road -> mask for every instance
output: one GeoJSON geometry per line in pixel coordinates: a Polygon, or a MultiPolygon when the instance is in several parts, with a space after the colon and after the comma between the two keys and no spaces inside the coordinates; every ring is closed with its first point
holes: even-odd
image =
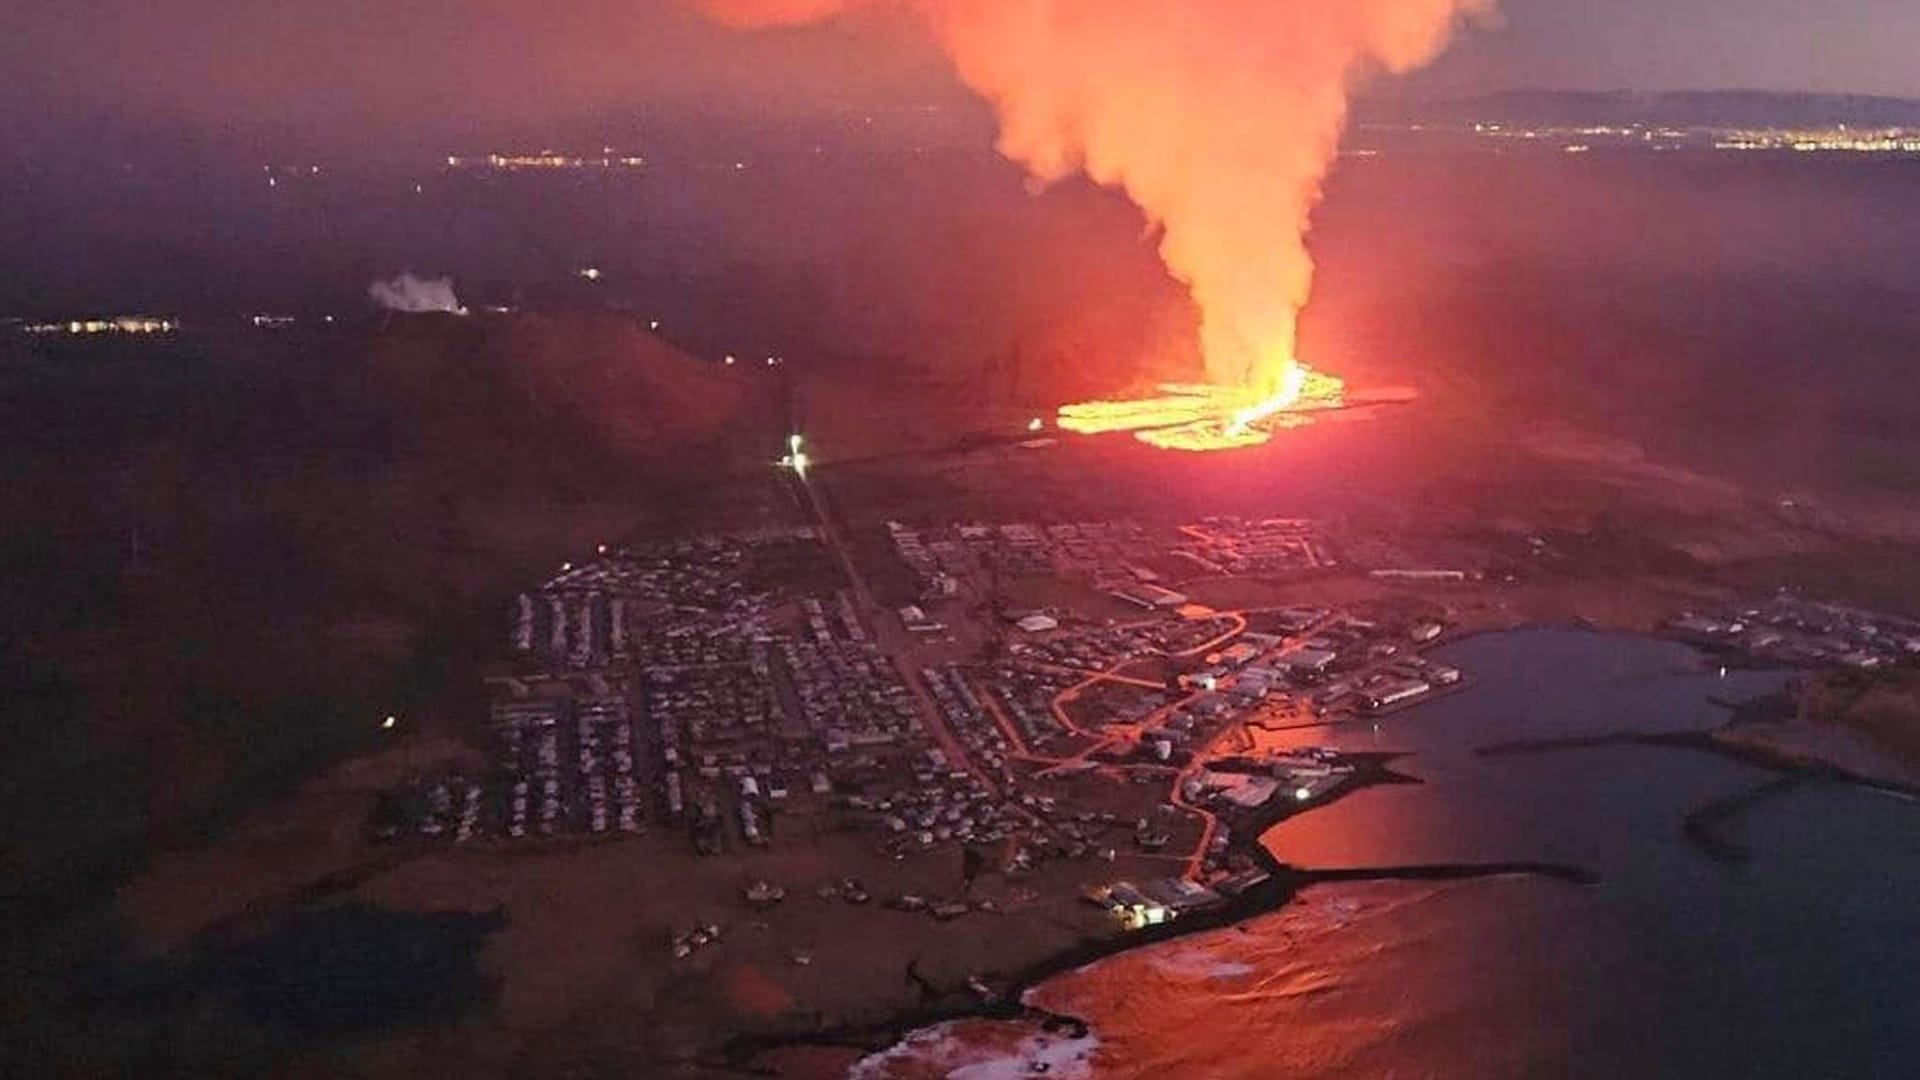
{"type": "Polygon", "coordinates": [[[922,723],[952,765],[967,770],[995,798],[1003,797],[997,782],[970,758],[963,745],[946,724],[944,714],[921,678],[918,650],[892,613],[880,605],[860,571],[825,500],[816,471],[813,476],[793,475],[790,482],[799,486],[821,532],[822,539],[842,568],[860,615],[883,652],[895,660],[899,675],[919,703],[922,723]]]}
{"type": "Polygon", "coordinates": [[[1205,654],[1225,644],[1241,634],[1247,629],[1248,623],[1244,612],[1230,611],[1215,613],[1219,616],[1224,616],[1234,620],[1235,626],[1215,638],[1185,651],[1169,654],[1176,658],[1188,658],[1205,654]]]}
{"type": "MultiPolygon", "coordinates": [[[[1219,828],[1218,818],[1212,811],[1186,801],[1183,791],[1186,780],[1205,768],[1214,746],[1231,731],[1240,727],[1239,722],[1222,725],[1202,746],[1196,748],[1191,763],[1174,778],[1168,801],[1201,817],[1203,827],[1200,839],[1188,860],[1186,874],[1189,878],[1198,879],[1208,851],[1219,828]]],[[[1260,662],[1281,659],[1302,647],[1303,643],[1329,628],[1340,616],[1330,613],[1295,635],[1286,638],[1259,658],[1260,662]]],[[[1169,708],[1177,708],[1199,696],[1195,694],[1169,708]]],[[[1245,620],[1242,616],[1240,625],[1245,626],[1245,620]]]]}
{"type": "MultiPolygon", "coordinates": [[[[1224,724],[1195,750],[1190,764],[1175,774],[1167,802],[1199,818],[1203,832],[1191,853],[1182,857],[1189,878],[1198,878],[1219,826],[1217,814],[1184,798],[1184,782],[1206,767],[1221,740],[1244,727],[1240,722],[1224,724]]],[[[1062,707],[1083,691],[1102,682],[1128,683],[1161,690],[1163,684],[1123,676],[1116,673],[1139,657],[1130,657],[1105,671],[1093,673],[1057,694],[1051,701],[1053,715],[1067,730],[1095,742],[1074,755],[1050,761],[1049,770],[1074,766],[1126,737],[1109,737],[1079,727],[1062,707]]],[[[1331,611],[1312,624],[1287,637],[1257,658],[1257,663],[1280,661],[1303,647],[1305,642],[1330,629],[1343,615],[1331,611]]],[[[1235,628],[1194,648],[1168,655],[1179,658],[1201,655],[1220,647],[1246,631],[1249,616],[1268,609],[1216,612],[1235,620],[1235,628]]],[[[1201,697],[1200,692],[1186,695],[1154,712],[1136,727],[1146,729],[1201,697]]],[[[1070,668],[1048,668],[1064,674],[1083,674],[1070,668]]],[[[1320,727],[1332,721],[1319,720],[1299,727],[1320,727]]],[[[1231,688],[1234,679],[1230,676],[1222,685],[1231,688]]],[[[1361,672],[1380,666],[1384,661],[1370,665],[1361,672]]]]}

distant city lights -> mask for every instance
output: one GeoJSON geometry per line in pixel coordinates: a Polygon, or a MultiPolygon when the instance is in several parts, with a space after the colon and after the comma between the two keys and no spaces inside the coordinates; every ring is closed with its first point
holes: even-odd
{"type": "Polygon", "coordinates": [[[117,316],[109,318],[91,318],[57,322],[28,323],[21,326],[21,330],[30,334],[96,335],[107,334],[128,334],[143,335],[173,333],[181,327],[177,319],[143,316],[117,316]]]}
{"type": "Polygon", "coordinates": [[[479,170],[513,172],[534,170],[545,171],[601,169],[637,169],[646,167],[646,158],[636,155],[622,155],[604,147],[600,156],[572,156],[548,149],[533,153],[491,153],[480,156],[449,155],[445,159],[445,168],[453,170],[479,170]]]}
{"type": "Polygon", "coordinates": [[[1723,133],[1714,143],[1715,150],[1813,153],[1920,154],[1920,131],[1896,128],[1871,130],[1855,130],[1843,125],[1833,129],[1736,131],[1723,133]]]}
{"type": "MultiPolygon", "coordinates": [[[[1478,122],[1451,132],[1494,143],[1551,147],[1569,154],[1584,154],[1600,148],[1669,150],[1694,149],[1727,152],[1846,153],[1892,155],[1920,155],[1920,129],[1893,127],[1856,128],[1846,124],[1816,127],[1773,127],[1741,128],[1650,125],[1532,126],[1490,122],[1478,122]]],[[[1362,130],[1389,133],[1448,133],[1448,129],[1418,124],[1402,125],[1373,125],[1362,130]]],[[[1357,156],[1371,156],[1377,149],[1348,151],[1357,156]]]]}

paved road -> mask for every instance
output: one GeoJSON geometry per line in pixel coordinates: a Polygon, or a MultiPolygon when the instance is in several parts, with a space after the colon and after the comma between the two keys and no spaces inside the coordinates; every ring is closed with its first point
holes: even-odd
{"type": "Polygon", "coordinates": [[[789,482],[800,486],[825,542],[842,567],[860,613],[882,651],[894,659],[900,677],[919,703],[922,723],[953,766],[966,769],[995,797],[1002,796],[996,781],[970,759],[962,743],[948,727],[941,709],[920,677],[920,653],[892,613],[879,604],[857,566],[824,497],[818,472],[810,478],[792,476],[789,482]]]}

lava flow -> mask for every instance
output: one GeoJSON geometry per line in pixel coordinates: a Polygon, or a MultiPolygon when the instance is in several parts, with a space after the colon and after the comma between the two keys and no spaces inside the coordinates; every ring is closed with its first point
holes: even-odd
{"type": "Polygon", "coordinates": [[[1188,289],[1198,318],[1195,342],[1205,385],[1168,387],[1146,400],[1087,403],[1060,410],[1060,427],[1074,432],[1127,430],[1154,446],[1190,450],[1228,449],[1264,443],[1279,429],[1307,422],[1303,414],[1341,405],[1341,382],[1297,364],[1297,319],[1312,295],[1315,263],[1305,241],[1328,174],[1339,156],[1353,88],[1378,73],[1409,73],[1437,57],[1461,23],[1492,13],[1496,0],[867,0],[695,0],[717,19],[739,27],[793,26],[848,14],[920,29],[949,57],[960,80],[993,106],[999,121],[998,149],[1044,187],[1077,177],[1124,192],[1137,208],[1170,276],[1188,289]]]}
{"type": "Polygon", "coordinates": [[[1146,444],[1163,449],[1202,452],[1244,448],[1265,444],[1279,431],[1312,423],[1312,413],[1341,408],[1345,403],[1345,385],[1340,379],[1295,362],[1287,364],[1280,389],[1270,394],[1217,384],[1165,384],[1158,396],[1138,399],[1088,402],[1061,407],[1057,420],[1061,429],[1085,435],[1127,431],[1146,444]]]}

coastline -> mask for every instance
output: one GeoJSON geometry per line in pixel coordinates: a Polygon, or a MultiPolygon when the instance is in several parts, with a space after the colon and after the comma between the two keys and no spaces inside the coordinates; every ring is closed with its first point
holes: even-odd
{"type": "Polygon", "coordinates": [[[1234,817],[1229,851],[1249,858],[1271,877],[1218,905],[1157,926],[1091,938],[1035,961],[1005,980],[1006,987],[990,1002],[957,987],[933,1004],[894,1013],[881,1022],[799,1033],[737,1036],[694,1063],[738,1074],[767,1075],[755,1062],[777,1051],[796,1048],[833,1048],[870,1054],[886,1050],[917,1030],[959,1020],[1026,1020],[1049,1032],[1082,1037],[1092,1028],[1084,1019],[1029,1004],[1029,992],[1052,978],[1122,954],[1226,928],[1285,908],[1304,890],[1315,885],[1367,881],[1447,881],[1518,875],[1538,876],[1568,884],[1591,886],[1600,882],[1597,875],[1582,868],[1548,863],[1437,864],[1304,870],[1277,860],[1261,841],[1267,832],[1281,822],[1329,806],[1349,795],[1372,787],[1423,782],[1393,771],[1389,765],[1402,754],[1353,754],[1344,759],[1356,765],[1355,778],[1306,808],[1273,800],[1278,809],[1263,807],[1234,817]]]}
{"type": "MultiPolygon", "coordinates": [[[[1024,1021],[1054,1033],[1086,1032],[1083,1019],[1028,1004],[1029,991],[1057,976],[1124,953],[1218,930],[1282,910],[1313,885],[1377,881],[1442,881],[1510,875],[1540,876],[1567,884],[1596,884],[1597,876],[1578,867],[1528,863],[1457,864],[1306,869],[1282,863],[1261,842],[1273,826],[1377,785],[1423,782],[1392,768],[1403,754],[1346,754],[1356,773],[1308,805],[1285,800],[1223,816],[1231,835],[1228,851],[1269,872],[1271,878],[1212,909],[1129,934],[1061,890],[1072,874],[1048,878],[1046,904],[941,926],[903,915],[881,919],[801,899],[774,930],[728,919],[733,948],[687,965],[649,973],[641,990],[616,958],[581,958],[562,980],[549,970],[554,952],[586,938],[628,935],[631,956],[652,956],[655,923],[733,904],[750,874],[791,881],[819,873],[793,853],[757,859],[751,871],[691,860],[652,863],[670,838],[660,835],[623,846],[550,852],[533,859],[483,852],[428,854],[373,872],[302,875],[285,900],[294,908],[346,899],[404,911],[534,912],[562,895],[566,919],[524,913],[489,946],[488,971],[505,979],[496,1046],[503,1061],[569,1055],[568,1039],[595,1031],[595,1015],[563,996],[582,986],[582,1002],[625,993],[636,1006],[660,1009],[658,1025],[611,1046],[650,1068],[696,1075],[815,1075],[843,1056],[882,1052],[917,1030],[960,1020],[1024,1021]],[[769,944],[798,925],[823,955],[867,953],[849,968],[810,967],[782,1009],[744,1012],[723,996],[757,968],[782,982],[781,951],[769,944]],[[665,872],[675,874],[682,888],[637,900],[644,912],[612,918],[589,934],[571,924],[579,912],[599,911],[605,895],[632,896],[625,882],[665,872]],[[987,1001],[965,983],[974,969],[998,992],[987,1001]],[[791,1063],[769,1064],[782,1051],[794,1051],[791,1063]],[[511,979],[538,972],[516,993],[511,979]]],[[[1773,771],[1844,780],[1851,776],[1827,763],[1792,758],[1774,749],[1728,743],[1717,730],[1674,734],[1627,732],[1591,739],[1489,746],[1481,754],[1539,752],[1629,741],[1738,758],[1773,771]]],[[[1539,629],[1632,635],[1633,629],[1562,619],[1449,634],[1441,648],[1485,634],[1539,629]]],[[[407,1036],[391,1051],[371,1051],[380,1072],[427,1066],[429,1036],[407,1036]]],[[[252,928],[261,920],[241,918],[217,923],[228,935],[252,928]]],[[[864,849],[850,839],[832,842],[837,859],[864,849]]],[[[863,881],[887,882],[880,865],[862,865],[863,881]]],[[[1710,813],[1699,827],[1709,841],[1714,820],[1710,813]]],[[[1895,787],[1905,797],[1920,797],[1920,788],[1895,787]]]]}
{"type": "MultiPolygon", "coordinates": [[[[811,1033],[736,1037],[703,1063],[735,1071],[754,1071],[754,1061],[784,1048],[825,1046],[868,1054],[884,1051],[919,1029],[959,1020],[1027,1020],[1047,1031],[1082,1036],[1090,1029],[1085,1020],[1026,1003],[1029,991],[1059,975],[1128,952],[1222,929],[1284,908],[1304,890],[1318,884],[1389,880],[1456,880],[1522,874],[1578,885],[1598,885],[1600,876],[1584,868],[1540,863],[1454,864],[1307,870],[1279,862],[1260,841],[1268,830],[1291,817],[1313,812],[1353,793],[1380,785],[1423,782],[1390,769],[1398,754],[1349,755],[1359,768],[1351,781],[1308,807],[1264,808],[1233,818],[1231,852],[1245,856],[1271,875],[1269,879],[1217,907],[1140,931],[1087,940],[1030,964],[1008,981],[1008,987],[994,1002],[982,1001],[955,990],[933,1006],[900,1012],[883,1022],[811,1033]]],[[[1814,782],[1839,782],[1920,800],[1920,786],[1854,770],[1841,763],[1730,733],[1752,724],[1745,716],[1771,700],[1771,696],[1751,701],[1721,703],[1736,711],[1735,719],[1719,729],[1675,733],[1627,732],[1570,739],[1509,742],[1479,749],[1481,756],[1550,752],[1614,745],[1637,745],[1707,753],[1761,768],[1777,775],[1758,786],[1693,810],[1681,825],[1688,838],[1707,858],[1738,864],[1748,856],[1738,843],[1721,838],[1715,827],[1754,804],[1814,782]]],[[[1559,629],[1605,634],[1640,634],[1632,628],[1606,626],[1586,619],[1562,619],[1512,626],[1482,626],[1446,637],[1443,646],[1490,634],[1529,629],[1559,629]]],[[[1718,659],[1720,653],[1669,635],[1653,634],[1718,659]]],[[[1740,666],[1764,670],[1772,665],[1745,663],[1740,666]]]]}

